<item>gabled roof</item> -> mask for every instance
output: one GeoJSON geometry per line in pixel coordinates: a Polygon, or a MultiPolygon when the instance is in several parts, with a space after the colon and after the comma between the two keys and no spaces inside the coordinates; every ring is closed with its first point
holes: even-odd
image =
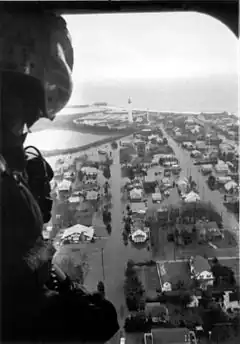
{"type": "Polygon", "coordinates": [[[210,264],[209,266],[208,260],[201,256],[196,256],[193,263],[195,272],[197,274],[201,273],[205,271],[211,271],[210,264]]]}

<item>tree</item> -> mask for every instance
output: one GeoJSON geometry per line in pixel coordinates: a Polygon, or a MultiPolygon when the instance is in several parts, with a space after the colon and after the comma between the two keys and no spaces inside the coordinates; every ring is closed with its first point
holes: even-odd
{"type": "Polygon", "coordinates": [[[114,141],[111,143],[112,149],[117,149],[118,147],[118,145],[116,141],[114,141]]]}
{"type": "Polygon", "coordinates": [[[129,172],[128,170],[129,175],[129,179],[132,180],[136,177],[135,176],[134,172],[132,168],[129,168],[129,172]]]}
{"type": "Polygon", "coordinates": [[[78,180],[81,181],[82,181],[85,175],[81,170],[78,172],[78,180]]]}
{"type": "Polygon", "coordinates": [[[212,175],[210,175],[208,179],[208,184],[210,188],[214,188],[216,183],[216,178],[212,175]]]}
{"type": "Polygon", "coordinates": [[[124,226],[124,231],[127,233],[129,233],[131,229],[131,227],[130,223],[126,222],[124,226]]]}
{"type": "Polygon", "coordinates": [[[111,178],[111,174],[110,167],[108,166],[106,166],[103,171],[103,175],[106,179],[110,179],[111,178]]]}
{"type": "Polygon", "coordinates": [[[108,223],[106,227],[106,229],[109,235],[111,234],[112,230],[112,228],[110,223],[108,223]]]}
{"type": "Polygon", "coordinates": [[[125,272],[125,276],[124,291],[126,299],[127,306],[130,311],[137,311],[143,301],[143,299],[144,289],[142,284],[138,277],[135,269],[134,268],[134,262],[130,260],[129,260],[127,264],[127,267],[125,272]]]}
{"type": "Polygon", "coordinates": [[[236,285],[236,281],[234,276],[234,272],[229,267],[221,265],[219,262],[216,262],[211,268],[211,270],[213,274],[215,280],[214,281],[214,285],[217,286],[234,286],[236,285]]]}
{"type": "Polygon", "coordinates": [[[130,276],[126,278],[124,286],[124,290],[126,299],[126,301],[129,311],[137,311],[139,308],[142,298],[144,291],[142,284],[136,275],[133,274],[130,278],[130,276]]]}
{"type": "Polygon", "coordinates": [[[163,140],[163,144],[166,145],[168,144],[168,141],[166,137],[164,137],[163,140]]]}

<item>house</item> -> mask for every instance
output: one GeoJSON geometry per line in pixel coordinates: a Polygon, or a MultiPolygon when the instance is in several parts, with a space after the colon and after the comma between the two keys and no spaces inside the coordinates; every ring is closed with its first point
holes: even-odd
{"type": "Polygon", "coordinates": [[[135,188],[131,190],[129,194],[130,200],[133,201],[140,201],[142,200],[143,192],[143,191],[144,190],[135,188]]]}
{"type": "Polygon", "coordinates": [[[194,150],[192,151],[190,156],[194,158],[199,157],[203,156],[202,155],[202,153],[201,152],[197,150],[194,150]]]}
{"type": "Polygon", "coordinates": [[[155,328],[157,329],[152,329],[150,333],[145,333],[144,336],[144,344],[197,344],[196,336],[195,336],[194,332],[190,331],[186,328],[155,328]]]}
{"type": "Polygon", "coordinates": [[[197,141],[196,144],[196,149],[199,151],[203,151],[207,150],[208,147],[205,142],[199,141],[197,141]]]}
{"type": "Polygon", "coordinates": [[[221,153],[222,154],[227,156],[230,153],[234,153],[234,151],[235,147],[232,145],[228,143],[222,143],[219,145],[219,149],[221,153]]]}
{"type": "Polygon", "coordinates": [[[182,197],[184,198],[184,202],[187,203],[194,203],[200,201],[200,196],[196,193],[192,191],[182,197]]]}
{"type": "Polygon", "coordinates": [[[98,169],[93,167],[82,167],[81,170],[85,175],[89,176],[96,177],[98,173],[98,169]]]}
{"type": "Polygon", "coordinates": [[[200,288],[205,289],[206,289],[207,286],[212,285],[213,285],[214,278],[212,272],[211,273],[211,268],[208,262],[208,260],[201,256],[196,256],[195,258],[193,257],[190,258],[189,263],[191,278],[196,280],[200,283],[200,288]]]}
{"type": "Polygon", "coordinates": [[[74,181],[74,172],[67,171],[69,172],[65,172],[63,176],[64,179],[72,181],[73,179],[74,181]]]}
{"type": "Polygon", "coordinates": [[[160,202],[162,200],[162,196],[161,193],[156,193],[152,194],[152,201],[155,202],[160,202]]]}
{"type": "Polygon", "coordinates": [[[166,306],[161,304],[158,302],[150,302],[152,303],[147,303],[145,307],[145,312],[146,316],[151,318],[153,323],[155,324],[163,322],[169,321],[169,315],[168,310],[166,306]]]}
{"type": "Polygon", "coordinates": [[[232,180],[230,176],[220,176],[216,178],[217,183],[225,185],[230,182],[232,181],[230,180],[232,180]]]}
{"type": "Polygon", "coordinates": [[[181,282],[185,285],[187,286],[191,281],[187,262],[183,261],[179,261],[169,262],[165,261],[167,262],[157,262],[157,269],[160,282],[161,290],[166,292],[167,291],[171,291],[175,289],[177,289],[178,284],[181,282]]]}
{"type": "Polygon", "coordinates": [[[94,231],[93,227],[89,227],[78,224],[75,225],[66,229],[63,233],[61,237],[61,241],[69,240],[75,242],[79,242],[81,238],[84,241],[91,241],[94,235],[94,231]]]}
{"type": "Polygon", "coordinates": [[[133,202],[135,203],[131,203],[131,207],[132,213],[134,213],[145,214],[147,209],[144,202],[133,202]]]}
{"type": "Polygon", "coordinates": [[[238,312],[240,311],[240,307],[239,296],[237,292],[230,291],[226,291],[224,292],[223,301],[223,308],[225,311],[229,311],[230,310],[233,312],[238,312]]]}
{"type": "Polygon", "coordinates": [[[88,192],[87,190],[86,196],[86,200],[87,200],[91,201],[90,200],[94,201],[98,199],[99,195],[99,193],[97,191],[93,190],[89,190],[88,192]]]}
{"type": "Polygon", "coordinates": [[[229,169],[227,164],[220,160],[219,160],[217,164],[215,165],[215,169],[216,173],[223,174],[225,174],[229,172],[229,169]]]}
{"type": "Polygon", "coordinates": [[[59,192],[69,192],[71,188],[72,182],[67,180],[63,180],[63,181],[59,183],[57,188],[59,192]]]}
{"type": "Polygon", "coordinates": [[[192,142],[183,142],[182,144],[183,148],[187,149],[188,150],[193,150],[195,148],[192,142]]]}
{"type": "Polygon", "coordinates": [[[72,194],[72,196],[68,198],[68,202],[72,204],[76,204],[80,202],[81,199],[80,196],[73,196],[72,194]]]}
{"type": "Polygon", "coordinates": [[[236,190],[238,185],[237,183],[231,180],[232,181],[227,182],[224,186],[224,189],[228,192],[230,192],[236,190]]]}
{"type": "Polygon", "coordinates": [[[138,229],[134,231],[130,236],[131,240],[135,243],[143,243],[147,241],[148,237],[148,236],[145,232],[140,229],[138,229]]]}
{"type": "Polygon", "coordinates": [[[202,165],[201,170],[201,172],[205,175],[212,172],[213,168],[212,164],[205,164],[207,165],[202,165]]]}
{"type": "Polygon", "coordinates": [[[134,142],[135,146],[137,150],[138,155],[144,155],[145,153],[146,148],[146,144],[145,141],[138,139],[137,138],[134,142]]]}

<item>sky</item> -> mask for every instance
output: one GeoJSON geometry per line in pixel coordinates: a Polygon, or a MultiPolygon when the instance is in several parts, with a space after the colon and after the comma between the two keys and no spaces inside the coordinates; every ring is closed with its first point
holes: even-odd
{"type": "Polygon", "coordinates": [[[196,13],[149,13],[137,14],[80,15],[64,16],[71,34],[75,57],[73,76],[74,88],[70,103],[76,103],[75,99],[82,85],[87,82],[94,83],[103,83],[108,81],[135,80],[145,79],[152,80],[164,79],[201,78],[237,75],[237,61],[238,53],[237,40],[233,33],[223,24],[217,20],[207,15],[196,13]]]}

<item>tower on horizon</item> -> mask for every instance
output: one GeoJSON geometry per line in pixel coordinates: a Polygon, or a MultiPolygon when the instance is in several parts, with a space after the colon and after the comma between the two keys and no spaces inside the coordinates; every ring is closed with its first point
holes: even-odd
{"type": "Polygon", "coordinates": [[[128,119],[129,123],[133,123],[132,107],[132,101],[130,97],[128,99],[128,119]]]}

